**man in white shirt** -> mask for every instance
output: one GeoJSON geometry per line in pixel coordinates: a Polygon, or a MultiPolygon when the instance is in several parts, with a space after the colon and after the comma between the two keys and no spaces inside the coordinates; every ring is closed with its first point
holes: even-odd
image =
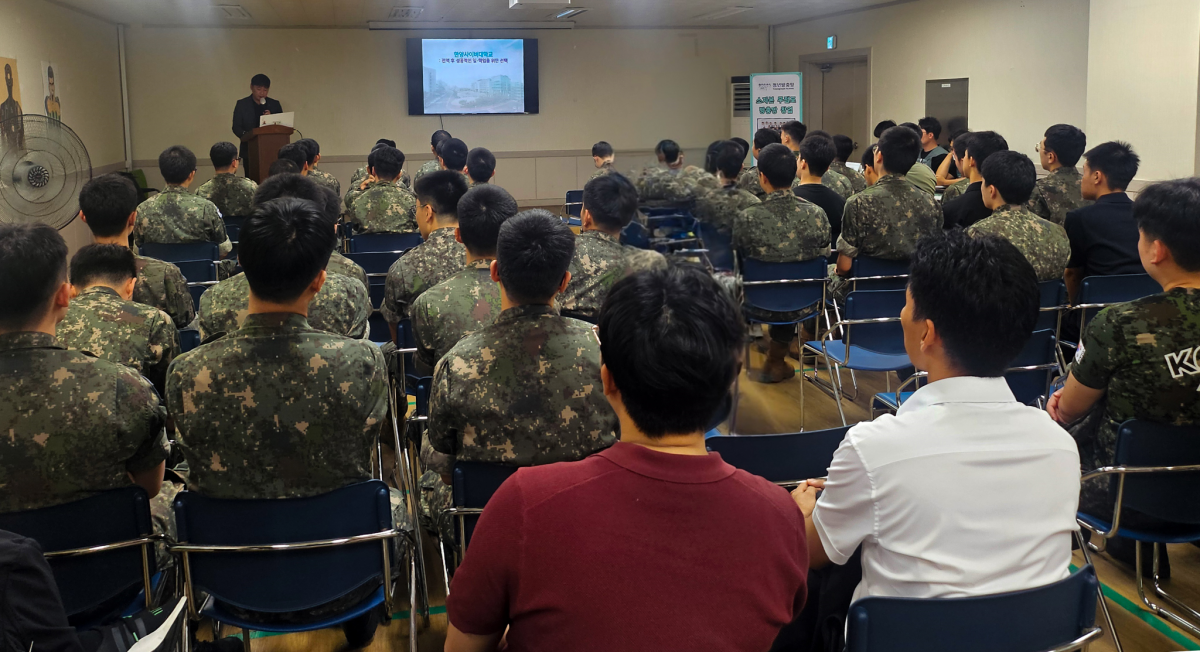
{"type": "Polygon", "coordinates": [[[1017,402],[1002,376],[1028,340],[1039,311],[1036,273],[1021,253],[1006,240],[990,236],[972,239],[958,231],[922,240],[914,253],[906,306],[901,314],[906,350],[916,367],[929,373],[929,382],[908,399],[896,414],[852,427],[835,455],[826,481],[809,480],[792,494],[805,517],[812,569],[831,562],[844,564],[861,544],[863,577],[852,597],[885,596],[927,598],[984,595],[1043,586],[1068,576],[1080,478],[1079,454],[1073,439],[1044,412],[1017,402]]]}

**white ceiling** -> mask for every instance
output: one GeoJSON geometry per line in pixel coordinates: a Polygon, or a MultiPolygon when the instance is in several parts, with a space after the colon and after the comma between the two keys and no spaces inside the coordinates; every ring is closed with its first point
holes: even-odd
{"type": "Polygon", "coordinates": [[[507,0],[52,0],[58,4],[69,6],[113,22],[127,24],[185,26],[261,26],[284,27],[318,26],[363,27],[370,21],[387,21],[394,7],[424,7],[418,21],[482,22],[549,21],[566,6],[585,8],[589,11],[568,19],[580,27],[716,27],[772,25],[892,3],[896,0],[574,0],[509,9],[507,0]],[[715,20],[701,20],[696,17],[736,6],[753,7],[746,11],[715,20]],[[218,5],[239,5],[251,15],[250,20],[226,18],[218,5]]]}

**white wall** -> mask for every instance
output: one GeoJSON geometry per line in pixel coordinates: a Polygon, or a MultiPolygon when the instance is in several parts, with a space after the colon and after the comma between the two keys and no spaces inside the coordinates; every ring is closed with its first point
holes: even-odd
{"type": "MultiPolygon", "coordinates": [[[[970,79],[969,124],[972,130],[995,130],[1006,138],[1011,148],[1036,158],[1034,147],[1050,124],[1068,123],[1083,127],[1087,118],[1089,15],[1089,0],[920,0],[914,2],[775,28],[775,64],[778,71],[797,70],[800,56],[825,52],[825,37],[837,34],[839,50],[870,48],[872,124],[885,119],[914,122],[925,114],[925,80],[966,77],[970,79]]],[[[1159,40],[1156,34],[1129,35],[1153,45],[1159,40]]],[[[1126,0],[1109,0],[1116,5],[1126,0]]]]}

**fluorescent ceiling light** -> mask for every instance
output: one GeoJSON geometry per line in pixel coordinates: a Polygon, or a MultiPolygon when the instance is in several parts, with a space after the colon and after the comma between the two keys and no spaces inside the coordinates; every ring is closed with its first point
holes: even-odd
{"type": "Polygon", "coordinates": [[[694,20],[716,20],[724,18],[753,9],[755,7],[749,6],[734,6],[710,12],[699,16],[696,16],[694,20]]]}
{"type": "Polygon", "coordinates": [[[404,22],[396,21],[369,21],[368,28],[374,30],[457,30],[472,29],[479,30],[484,29],[493,30],[516,29],[573,29],[575,23],[571,21],[510,21],[483,22],[419,21],[404,22]]]}
{"type": "Polygon", "coordinates": [[[577,16],[577,15],[587,11],[587,8],[574,8],[570,9],[566,9],[560,12],[554,16],[556,19],[560,19],[577,16]]]}

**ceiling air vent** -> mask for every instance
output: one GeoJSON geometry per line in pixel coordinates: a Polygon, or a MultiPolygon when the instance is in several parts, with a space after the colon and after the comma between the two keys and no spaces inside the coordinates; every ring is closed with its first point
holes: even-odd
{"type": "Polygon", "coordinates": [[[252,16],[246,9],[239,5],[217,5],[217,8],[221,13],[224,18],[232,20],[252,20],[252,16]]]}
{"type": "Polygon", "coordinates": [[[388,20],[415,20],[423,11],[424,7],[402,7],[398,6],[392,8],[390,14],[389,12],[388,20]]]}

